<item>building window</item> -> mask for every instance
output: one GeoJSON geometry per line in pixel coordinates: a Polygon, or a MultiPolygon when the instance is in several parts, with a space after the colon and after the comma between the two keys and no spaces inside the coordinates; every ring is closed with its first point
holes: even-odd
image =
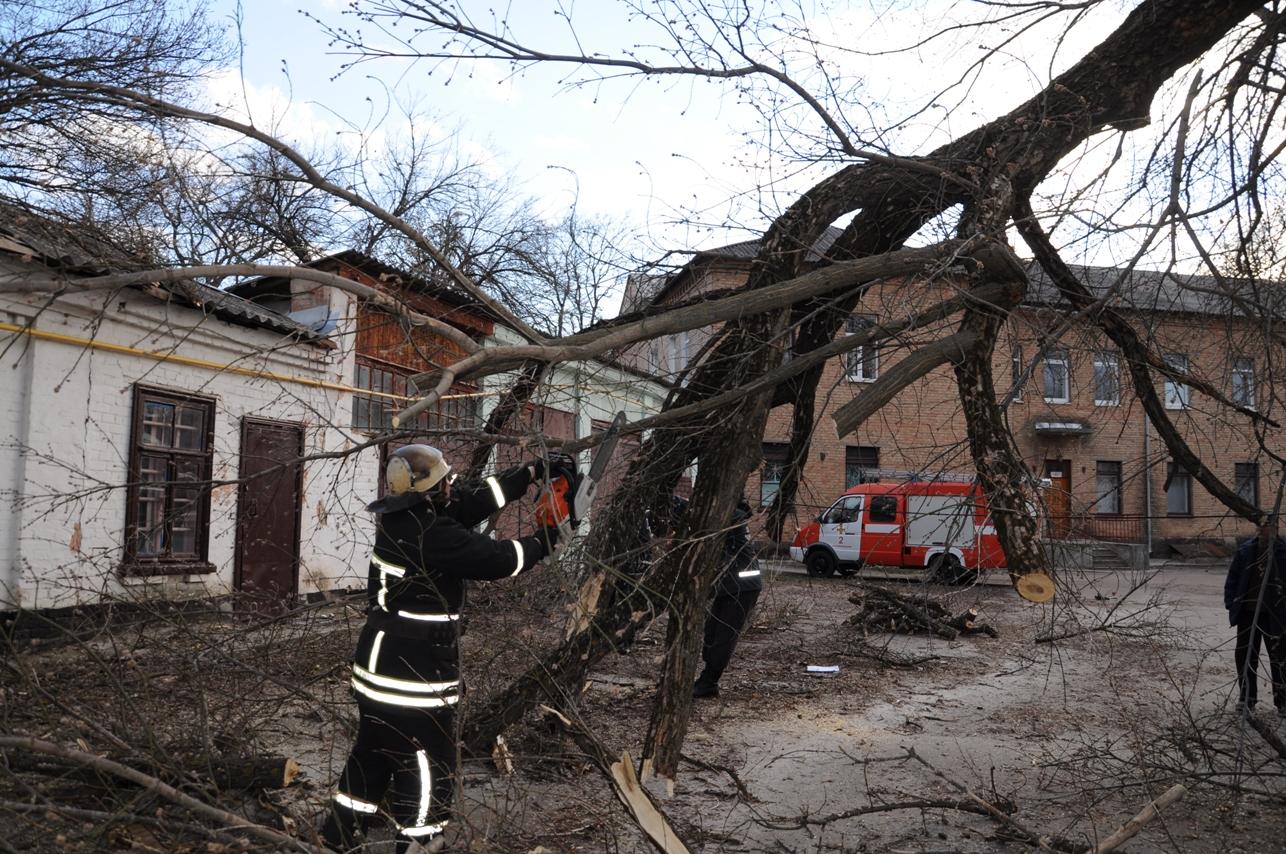
{"type": "Polygon", "coordinates": [[[878,476],[875,471],[879,466],[879,447],[847,446],[845,450],[845,489],[850,488],[859,484],[878,481],[878,476]]]}
{"type": "Polygon", "coordinates": [[[1120,382],[1119,363],[1116,354],[1104,353],[1096,356],[1093,364],[1094,376],[1095,406],[1118,406],[1120,402],[1120,382]]]}
{"type": "MultiPolygon", "coordinates": [[[[878,348],[873,344],[867,344],[846,352],[847,379],[852,382],[873,382],[878,376],[878,348]]],[[[845,332],[849,335],[868,330],[876,324],[876,316],[851,314],[847,319],[845,332]]]]}
{"type": "Polygon", "coordinates": [[[1024,383],[1025,364],[1021,347],[1015,347],[1012,352],[1011,361],[1012,400],[1016,402],[1021,402],[1024,383]]]}
{"type": "Polygon", "coordinates": [[[1258,471],[1258,464],[1251,462],[1246,463],[1236,463],[1234,472],[1235,490],[1238,495],[1253,506],[1259,508],[1258,471]]]}
{"type": "MultiPolygon", "coordinates": [[[[415,389],[409,380],[410,372],[379,364],[360,357],[356,365],[354,386],[369,393],[355,392],[353,399],[353,428],[375,432],[393,431],[393,415],[411,403],[415,389]]],[[[477,399],[469,394],[468,388],[458,391],[454,387],[445,399],[441,399],[417,417],[414,425],[403,425],[401,429],[425,431],[474,430],[478,423],[477,399]]]]}
{"type": "Polygon", "coordinates": [[[780,483],[785,471],[789,456],[789,445],[785,443],[775,443],[765,442],[762,447],[763,465],[761,473],[760,502],[762,506],[767,506],[775,499],[780,487],[780,483]]]}
{"type": "Polygon", "coordinates": [[[1256,405],[1256,388],[1255,367],[1253,359],[1247,358],[1235,358],[1232,365],[1231,382],[1232,399],[1233,403],[1248,409],[1254,409],[1256,405]]]}
{"type": "Polygon", "coordinates": [[[1167,500],[1167,514],[1172,515],[1192,515],[1192,499],[1191,476],[1186,470],[1172,462],[1169,466],[1165,488],[1167,500]]]}
{"type": "Polygon", "coordinates": [[[1070,401],[1070,383],[1068,355],[1064,350],[1051,350],[1045,356],[1043,372],[1044,398],[1047,403],[1066,403],[1070,401]]]}
{"type": "Polygon", "coordinates": [[[213,569],[207,562],[210,494],[213,448],[214,403],[211,399],[135,386],[131,432],[130,471],[127,501],[124,572],[132,575],[207,572],[213,569]]]}
{"type": "MultiPolygon", "coordinates": [[[[1190,401],[1190,388],[1185,384],[1177,381],[1167,376],[1164,382],[1164,404],[1167,409],[1179,410],[1188,408],[1190,401]]],[[[1189,372],[1188,358],[1182,354],[1167,354],[1164,358],[1165,364],[1173,370],[1184,373],[1189,372]]]]}
{"type": "Polygon", "coordinates": [[[1096,493],[1097,499],[1092,511],[1099,514],[1120,514],[1122,510],[1121,492],[1122,482],[1122,463],[1118,461],[1096,461],[1096,493]]]}

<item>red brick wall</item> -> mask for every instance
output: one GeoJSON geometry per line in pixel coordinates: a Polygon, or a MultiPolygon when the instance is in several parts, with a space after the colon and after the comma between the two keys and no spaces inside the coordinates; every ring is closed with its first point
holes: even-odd
{"type": "MultiPolygon", "coordinates": [[[[1046,460],[1070,460],[1072,513],[1086,514],[1096,500],[1096,461],[1119,461],[1122,465],[1122,513],[1127,516],[1152,515],[1154,539],[1229,538],[1248,535],[1251,526],[1228,515],[1222,505],[1193,480],[1191,517],[1166,515],[1166,456],[1162,442],[1151,431],[1149,455],[1145,457],[1143,432],[1146,419],[1132,391],[1126,365],[1120,360],[1120,405],[1109,407],[1094,405],[1092,356],[1105,345],[1099,332],[1076,322],[1058,339],[1070,356],[1070,402],[1057,404],[1044,401],[1042,363],[1037,363],[1020,399],[1009,407],[1009,421],[1022,455],[1036,476],[1044,476],[1046,460]],[[1038,435],[1034,427],[1037,421],[1082,422],[1089,430],[1084,435],[1038,435]],[[1150,482],[1152,501],[1147,506],[1145,484],[1150,482]]],[[[907,389],[852,435],[838,438],[830,413],[862,392],[867,383],[849,381],[840,358],[828,362],[818,390],[817,424],[798,499],[800,517],[812,517],[844,490],[846,446],[878,446],[881,468],[971,473],[972,465],[951,368],[940,368],[907,389]]],[[[1252,330],[1215,319],[1159,313],[1134,317],[1142,333],[1163,350],[1187,353],[1191,370],[1228,394],[1230,366],[1235,350],[1244,347],[1255,358],[1261,403],[1266,397],[1264,348],[1247,345],[1252,330]]],[[[1190,409],[1169,412],[1197,454],[1229,485],[1233,483],[1234,464],[1255,460],[1255,442],[1247,421],[1192,390],[1190,409]]],[[[1026,308],[1010,318],[992,362],[999,395],[1010,389],[1012,349],[1020,346],[1026,364],[1037,354],[1040,331],[1061,328],[1068,320],[1066,315],[1026,308]]],[[[888,319],[905,316],[917,306],[928,306],[945,296],[947,285],[892,281],[871,289],[857,311],[888,319]]],[[[920,342],[941,336],[954,322],[911,335],[879,349],[881,375],[920,342]]],[[[770,415],[765,442],[787,442],[790,434],[790,407],[780,407],[770,415]]],[[[1260,459],[1260,504],[1270,506],[1269,462],[1260,459]]],[[[720,276],[709,270],[700,280],[724,287],[745,271],[733,268],[720,276]]],[[[756,473],[747,484],[747,496],[757,500],[761,483],[756,473]]],[[[1286,449],[1279,435],[1272,440],[1278,453],[1286,449]]],[[[1272,361],[1279,363],[1285,353],[1276,353],[1272,361]]]]}

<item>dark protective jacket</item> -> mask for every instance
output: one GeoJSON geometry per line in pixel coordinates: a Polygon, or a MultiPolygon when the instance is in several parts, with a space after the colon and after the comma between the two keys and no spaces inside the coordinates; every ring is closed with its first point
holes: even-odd
{"type": "MultiPolygon", "coordinates": [[[[1225,582],[1224,595],[1225,606],[1229,613],[1230,625],[1236,625],[1243,608],[1253,608],[1258,598],[1263,579],[1257,537],[1252,537],[1240,545],[1231,562],[1225,582]]],[[[1273,576],[1269,581],[1259,625],[1266,630],[1276,632],[1286,627],[1286,556],[1286,540],[1279,536],[1274,541],[1273,576]]]]}
{"type": "Polygon", "coordinates": [[[722,560],[724,565],[714,587],[714,596],[736,596],[740,593],[762,590],[762,580],[759,563],[750,540],[748,524],[751,514],[749,506],[743,503],[738,505],[733,514],[731,530],[725,535],[722,560]]]}
{"type": "Polygon", "coordinates": [[[498,540],[470,529],[500,508],[523,495],[533,481],[529,468],[510,469],[476,484],[454,484],[450,501],[436,507],[427,501],[411,507],[380,515],[368,575],[369,614],[354,654],[352,686],[361,699],[408,709],[454,706],[459,696],[458,637],[466,580],[496,580],[516,575],[545,558],[557,537],[556,528],[518,539],[498,540]]]}

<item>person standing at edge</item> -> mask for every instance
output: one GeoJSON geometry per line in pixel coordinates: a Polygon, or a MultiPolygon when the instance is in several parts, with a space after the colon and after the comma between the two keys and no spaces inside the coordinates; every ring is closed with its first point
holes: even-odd
{"type": "Polygon", "coordinates": [[[705,624],[702,655],[704,666],[692,689],[694,698],[718,696],[718,682],[732,657],[733,651],[762,590],[762,580],[758,561],[750,544],[748,522],[752,514],[751,506],[743,495],[734,511],[731,530],[725,535],[723,553],[723,568],[715,584],[705,624]]]}
{"type": "Polygon", "coordinates": [[[1256,536],[1242,542],[1231,561],[1225,583],[1224,598],[1231,625],[1237,629],[1234,659],[1239,687],[1239,710],[1247,714],[1256,707],[1258,693],[1257,674],[1261,637],[1268,652],[1273,700],[1279,713],[1286,716],[1286,583],[1286,541],[1274,534],[1274,525],[1261,525],[1256,536]]]}
{"type": "Polygon", "coordinates": [[[376,539],[368,573],[368,617],[355,649],[351,682],[359,708],[358,732],[320,833],[325,844],[342,852],[356,846],[356,837],[387,795],[389,811],[397,827],[396,850],[403,854],[416,842],[427,847],[447,828],[459,759],[455,738],[455,710],[460,694],[458,634],[466,580],[495,580],[520,574],[550,554],[559,536],[557,527],[546,527],[528,537],[499,541],[470,528],[524,494],[532,484],[565,477],[574,495],[577,473],[571,459],[539,460],[471,484],[451,483],[450,468],[439,449],[416,443],[391,452],[385,471],[385,496],[366,508],[377,515],[376,539]]]}

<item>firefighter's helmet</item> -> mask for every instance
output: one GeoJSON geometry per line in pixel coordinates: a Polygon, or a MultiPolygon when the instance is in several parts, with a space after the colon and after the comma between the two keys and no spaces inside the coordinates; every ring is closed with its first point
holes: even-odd
{"type": "Polygon", "coordinates": [[[385,494],[389,496],[399,496],[409,493],[427,493],[440,485],[449,475],[451,467],[445,460],[441,451],[431,446],[422,444],[410,444],[397,449],[390,454],[385,468],[385,494]]]}

